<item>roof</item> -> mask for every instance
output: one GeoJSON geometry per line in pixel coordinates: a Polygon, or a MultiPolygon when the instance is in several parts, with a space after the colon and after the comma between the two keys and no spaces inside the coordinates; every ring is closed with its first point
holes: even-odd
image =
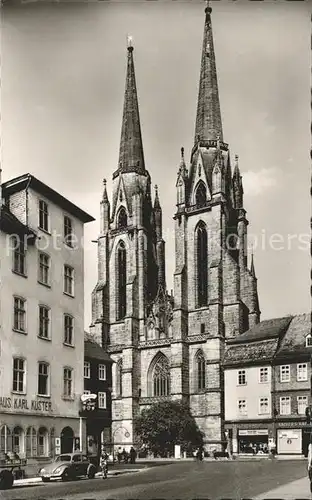
{"type": "Polygon", "coordinates": [[[267,339],[272,339],[277,338],[284,334],[286,330],[292,319],[292,315],[280,318],[275,318],[267,320],[262,321],[244,333],[239,335],[233,339],[228,340],[228,345],[245,343],[250,342],[259,341],[267,339]]]}
{"type": "Polygon", "coordinates": [[[31,230],[28,226],[22,223],[14,214],[10,212],[9,208],[5,205],[2,205],[0,213],[0,230],[8,234],[16,233],[20,236],[32,236],[34,239],[36,236],[35,232],[31,230]]]}
{"type": "Polygon", "coordinates": [[[113,363],[113,361],[110,357],[108,353],[97,343],[94,341],[88,339],[84,341],[84,357],[86,358],[90,358],[99,360],[104,361],[108,363],[113,363]]]}
{"type": "Polygon", "coordinates": [[[2,184],[2,188],[4,197],[8,196],[16,192],[23,190],[27,187],[30,187],[50,200],[80,220],[85,223],[96,220],[93,217],[81,209],[57,192],[32,175],[28,173],[12,179],[2,184]]]}
{"type": "Polygon", "coordinates": [[[274,339],[269,339],[261,341],[229,346],[226,348],[224,360],[225,365],[239,365],[258,362],[262,362],[265,360],[271,360],[276,352],[278,345],[278,338],[274,339]]]}
{"type": "Polygon", "coordinates": [[[303,314],[295,316],[290,323],[286,333],[281,341],[280,346],[276,358],[295,355],[302,354],[307,354],[309,357],[312,353],[312,347],[305,347],[306,339],[307,335],[311,334],[311,314],[305,313],[307,314],[303,314]]]}

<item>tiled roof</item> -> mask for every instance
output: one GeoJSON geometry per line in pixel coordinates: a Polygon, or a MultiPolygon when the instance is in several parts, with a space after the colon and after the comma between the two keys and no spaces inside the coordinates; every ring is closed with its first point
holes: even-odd
{"type": "Polygon", "coordinates": [[[85,358],[97,359],[103,361],[111,363],[113,362],[109,355],[100,345],[95,342],[91,340],[85,340],[84,343],[84,354],[85,358]]]}
{"type": "Polygon", "coordinates": [[[290,356],[294,354],[312,354],[312,347],[305,347],[306,343],[306,336],[311,333],[311,314],[306,314],[297,315],[292,319],[285,335],[281,341],[279,350],[276,357],[290,356]]]}
{"type": "Polygon", "coordinates": [[[271,360],[275,353],[278,346],[278,338],[270,339],[259,341],[250,342],[242,344],[229,345],[226,349],[225,354],[224,361],[224,365],[244,364],[257,361],[271,360]]]}
{"type": "Polygon", "coordinates": [[[244,333],[239,335],[233,339],[228,340],[228,345],[237,344],[258,341],[268,339],[276,338],[284,334],[293,317],[291,316],[280,318],[276,318],[262,321],[249,330],[244,333]]]}

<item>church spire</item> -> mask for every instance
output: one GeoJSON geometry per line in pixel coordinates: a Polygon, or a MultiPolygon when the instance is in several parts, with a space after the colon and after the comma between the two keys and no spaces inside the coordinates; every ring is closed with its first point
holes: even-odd
{"type": "Polygon", "coordinates": [[[128,36],[127,59],[127,68],[125,92],[123,114],[120,147],[118,169],[115,174],[117,175],[121,172],[132,172],[143,173],[145,170],[144,158],[140,122],[138,101],[135,74],[133,55],[134,48],[132,44],[132,38],[128,36]]]}
{"type": "Polygon", "coordinates": [[[223,142],[223,137],[221,116],[219,98],[217,77],[213,39],[211,21],[211,8],[208,1],[205,11],[205,21],[203,42],[201,64],[199,89],[195,133],[195,145],[200,140],[216,140],[218,135],[221,142],[223,142]]]}

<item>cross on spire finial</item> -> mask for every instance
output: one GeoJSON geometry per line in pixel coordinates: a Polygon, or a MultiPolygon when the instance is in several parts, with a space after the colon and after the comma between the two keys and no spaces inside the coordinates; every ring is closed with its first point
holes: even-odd
{"type": "Polygon", "coordinates": [[[127,50],[131,52],[132,50],[133,52],[133,37],[131,35],[127,35],[127,50]]]}
{"type": "Polygon", "coordinates": [[[184,158],[184,147],[181,147],[181,157],[184,158]]]}
{"type": "Polygon", "coordinates": [[[103,184],[105,188],[107,183],[106,178],[103,179],[103,180],[103,184]]]}

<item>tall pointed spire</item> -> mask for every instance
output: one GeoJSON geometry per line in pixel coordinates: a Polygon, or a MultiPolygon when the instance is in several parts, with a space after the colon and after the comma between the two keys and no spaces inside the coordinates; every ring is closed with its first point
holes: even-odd
{"type": "Polygon", "coordinates": [[[196,120],[195,135],[195,145],[199,138],[201,140],[216,140],[218,135],[221,142],[223,142],[223,136],[219,97],[213,38],[211,22],[211,8],[207,3],[205,14],[206,14],[205,21],[203,42],[201,64],[199,90],[196,120]]]}
{"type": "Polygon", "coordinates": [[[141,173],[145,171],[143,148],[140,123],[139,110],[136,83],[134,66],[132,38],[128,36],[127,59],[127,68],[125,92],[123,114],[120,147],[118,169],[116,173],[117,174],[121,172],[134,172],[141,173]]]}

